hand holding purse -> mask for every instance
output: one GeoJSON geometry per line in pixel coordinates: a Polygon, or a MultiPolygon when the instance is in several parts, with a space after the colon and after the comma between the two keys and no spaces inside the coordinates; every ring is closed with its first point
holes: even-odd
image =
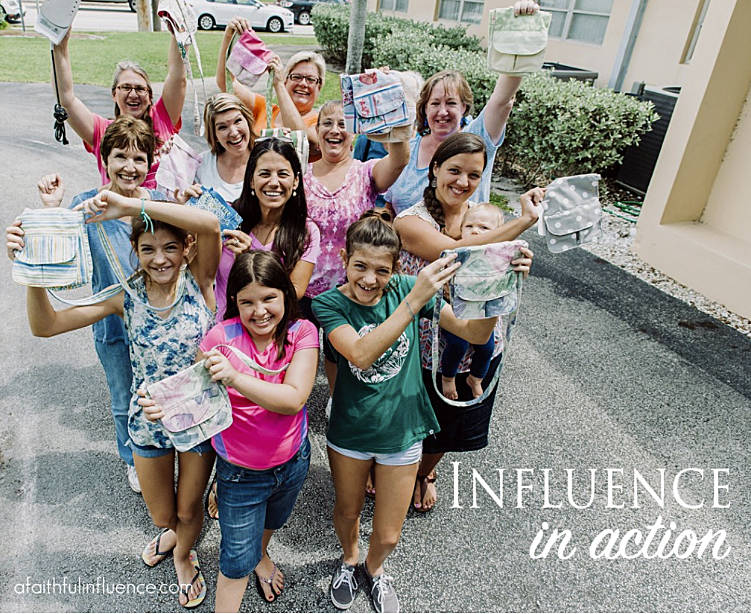
{"type": "Polygon", "coordinates": [[[541,69],[548,40],[548,30],[552,17],[550,12],[538,11],[531,15],[514,15],[513,7],[492,9],[489,16],[488,51],[487,61],[489,70],[506,74],[519,75],[535,72],[541,69]]]}
{"type": "Polygon", "coordinates": [[[251,30],[247,30],[239,36],[229,52],[226,62],[226,67],[236,80],[248,87],[252,87],[267,69],[273,55],[260,38],[251,30]]]}
{"type": "Polygon", "coordinates": [[[155,176],[158,188],[167,194],[174,194],[176,190],[182,191],[193,185],[197,170],[201,163],[201,157],[177,134],[173,134],[163,148],[167,152],[161,155],[159,165],[155,176]]]}

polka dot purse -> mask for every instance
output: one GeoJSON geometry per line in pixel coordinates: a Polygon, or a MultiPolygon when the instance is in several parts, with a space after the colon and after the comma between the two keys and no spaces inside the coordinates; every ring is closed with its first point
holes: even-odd
{"type": "Polygon", "coordinates": [[[602,210],[598,195],[599,174],[586,174],[555,179],[548,187],[542,204],[543,212],[538,221],[538,233],[545,237],[549,252],[556,253],[566,251],[594,241],[601,235],[602,210]]]}

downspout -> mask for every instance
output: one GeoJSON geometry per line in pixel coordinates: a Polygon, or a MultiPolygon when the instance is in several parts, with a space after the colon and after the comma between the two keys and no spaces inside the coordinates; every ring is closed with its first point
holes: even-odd
{"type": "Polygon", "coordinates": [[[620,92],[631,60],[633,50],[639,31],[648,0],[633,0],[631,6],[624,32],[615,60],[608,84],[609,88],[620,92]]]}

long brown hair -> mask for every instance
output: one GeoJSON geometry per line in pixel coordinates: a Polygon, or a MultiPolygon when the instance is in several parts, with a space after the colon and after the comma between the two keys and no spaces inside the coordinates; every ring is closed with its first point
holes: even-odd
{"type": "Polygon", "coordinates": [[[445,70],[437,73],[428,78],[421,90],[416,105],[416,124],[417,130],[422,136],[431,133],[427,121],[426,106],[434,88],[438,82],[444,83],[444,91],[451,89],[455,90],[461,101],[467,107],[461,115],[465,116],[471,111],[473,103],[473,95],[470,87],[465,78],[460,72],[453,70],[445,70]]]}
{"type": "Polygon", "coordinates": [[[442,233],[445,228],[445,217],[442,204],[436,196],[435,179],[436,181],[435,169],[440,166],[447,160],[456,155],[465,154],[483,153],[483,171],[487,164],[487,154],[485,144],[481,137],[473,133],[459,132],[450,136],[443,141],[436,150],[429,165],[428,184],[423,193],[423,201],[429,213],[438,224],[442,233]]]}

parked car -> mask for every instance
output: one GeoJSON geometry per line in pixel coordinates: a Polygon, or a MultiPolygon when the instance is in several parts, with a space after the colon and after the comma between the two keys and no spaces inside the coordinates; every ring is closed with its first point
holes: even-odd
{"type": "Polygon", "coordinates": [[[311,12],[314,6],[319,3],[342,4],[347,4],[348,0],[277,0],[276,4],[283,7],[287,8],[293,12],[295,17],[295,22],[301,25],[309,25],[311,22],[311,12]]]}
{"type": "Polygon", "coordinates": [[[249,21],[253,29],[264,29],[274,33],[293,30],[294,16],[290,10],[276,5],[264,4],[257,0],[188,0],[192,6],[198,19],[198,27],[203,30],[209,30],[219,26],[226,26],[233,17],[243,17],[249,21]]]}
{"type": "Polygon", "coordinates": [[[0,21],[4,20],[13,23],[20,21],[21,17],[21,9],[18,0],[0,0],[0,21]]]}
{"type": "Polygon", "coordinates": [[[106,2],[123,3],[127,3],[129,8],[132,12],[136,12],[136,0],[82,0],[88,3],[88,1],[95,2],[106,2]]]}

